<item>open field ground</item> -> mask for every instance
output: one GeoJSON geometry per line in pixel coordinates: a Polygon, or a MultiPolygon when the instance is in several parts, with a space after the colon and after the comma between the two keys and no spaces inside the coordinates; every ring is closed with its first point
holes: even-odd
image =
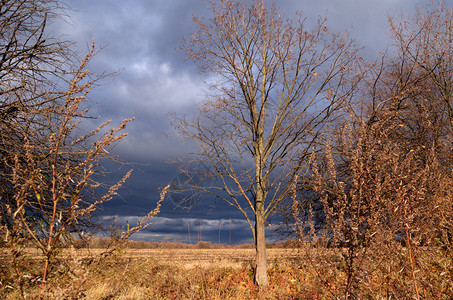
{"type": "MultiPolygon", "coordinates": [[[[223,249],[129,249],[123,250],[115,256],[118,261],[126,261],[130,263],[136,263],[146,261],[153,261],[162,265],[182,267],[188,269],[195,267],[224,267],[239,268],[244,264],[248,264],[252,265],[254,261],[255,249],[230,249],[227,248],[223,249]]],[[[300,249],[267,249],[268,262],[280,262],[284,261],[291,262],[299,259],[301,255],[300,249]]],[[[77,249],[77,255],[87,259],[99,256],[106,250],[102,249],[77,249]]],[[[25,252],[27,256],[32,257],[34,261],[39,261],[45,258],[35,249],[26,249],[25,252]]],[[[73,250],[67,249],[62,249],[61,258],[70,258],[73,250]]]]}
{"type": "MultiPolygon", "coordinates": [[[[129,262],[155,261],[163,265],[177,266],[187,268],[196,267],[226,267],[239,268],[244,264],[253,264],[255,252],[255,249],[128,249],[122,251],[117,260],[126,260],[129,262]]],[[[298,259],[301,253],[299,249],[267,249],[267,253],[269,262],[280,261],[293,261],[298,259]]],[[[85,257],[94,257],[101,254],[105,250],[101,249],[77,249],[78,255],[85,257]]],[[[44,258],[35,250],[30,249],[26,251],[36,259],[44,258]]],[[[72,250],[64,249],[62,254],[63,258],[69,256],[72,250]]]]}
{"type": "MultiPolygon", "coordinates": [[[[22,281],[24,296],[28,299],[67,299],[259,299],[333,299],[344,298],[343,290],[346,280],[345,265],[341,258],[344,252],[333,249],[268,249],[268,273],[271,281],[268,290],[259,291],[253,280],[253,261],[254,249],[125,249],[110,255],[101,260],[98,259],[105,250],[101,249],[63,249],[58,257],[61,263],[55,262],[50,279],[44,292],[31,276],[24,275],[22,281]]],[[[375,270],[366,282],[360,282],[358,288],[371,299],[400,299],[391,296],[398,286],[411,290],[412,281],[403,275],[404,271],[392,278],[375,270]]],[[[426,299],[449,299],[453,291],[451,285],[451,260],[433,262],[429,267],[433,270],[431,283],[436,289],[427,289],[426,299]]],[[[31,268],[38,274],[43,260],[34,249],[27,249],[23,252],[30,261],[31,268]]],[[[4,295],[1,299],[17,299],[21,297],[20,291],[16,288],[9,287],[2,278],[1,290],[4,295]]],[[[7,266],[2,261],[2,269],[7,266]]],[[[365,269],[371,269],[372,264],[365,269]]]]}
{"type": "MultiPolygon", "coordinates": [[[[254,249],[127,249],[114,254],[100,262],[86,266],[86,261],[99,256],[105,250],[101,249],[64,249],[60,255],[60,259],[71,266],[52,271],[59,276],[54,276],[49,286],[53,286],[46,293],[46,297],[55,298],[66,297],[92,299],[254,299],[258,297],[258,289],[253,280],[253,261],[254,249]]],[[[270,288],[262,296],[268,299],[328,299],[321,287],[311,286],[310,280],[316,274],[297,267],[300,254],[298,249],[268,249],[269,273],[271,279],[270,288]]],[[[26,294],[27,299],[40,298],[40,292],[38,287],[29,282],[26,294]]],[[[26,249],[26,254],[38,267],[43,258],[33,249],[26,249]]],[[[18,291],[9,291],[7,299],[15,299],[20,296],[18,291]]]]}

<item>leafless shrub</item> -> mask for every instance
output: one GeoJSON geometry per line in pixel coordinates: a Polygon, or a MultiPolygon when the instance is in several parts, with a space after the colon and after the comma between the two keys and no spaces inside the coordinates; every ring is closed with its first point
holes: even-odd
{"type": "Polygon", "coordinates": [[[391,29],[397,46],[395,59],[383,57],[382,64],[375,68],[368,79],[368,87],[362,90],[363,99],[351,107],[341,125],[332,131],[331,139],[323,154],[313,154],[308,175],[294,184],[293,217],[296,221],[295,228],[307,248],[307,260],[317,265],[320,282],[327,286],[334,284],[338,289],[332,291],[332,297],[357,298],[425,298],[448,299],[452,297],[453,270],[452,241],[453,196],[451,107],[453,102],[448,86],[452,84],[451,69],[451,39],[453,27],[452,10],[440,5],[434,9],[430,5],[426,12],[418,10],[411,22],[390,20],[391,29]],[[333,256],[322,256],[327,253],[333,256]]]}
{"type": "MultiPolygon", "coordinates": [[[[105,75],[92,74],[87,69],[87,65],[96,53],[94,45],[84,59],[75,64],[76,57],[69,49],[70,43],[55,38],[45,30],[47,22],[64,14],[64,6],[57,0],[11,1],[1,1],[0,18],[0,79],[0,221],[1,249],[0,288],[2,293],[18,289],[22,297],[26,296],[27,288],[39,284],[42,288],[42,298],[51,288],[47,283],[66,268],[83,284],[83,273],[89,269],[82,262],[76,263],[62,254],[62,248],[68,246],[81,231],[94,232],[100,227],[94,217],[97,210],[112,198],[130,175],[131,170],[114,186],[103,185],[99,180],[103,170],[100,163],[105,159],[111,159],[110,152],[119,141],[127,135],[123,132],[130,119],[125,120],[115,128],[109,128],[110,120],[82,135],[79,125],[84,119],[91,118],[86,103],[86,95],[105,75]],[[39,249],[38,253],[30,249],[39,249]]],[[[155,210],[149,213],[135,226],[121,231],[112,247],[102,255],[92,260],[91,264],[110,254],[134,233],[149,226],[151,219],[158,211],[168,186],[163,192],[155,210]]],[[[81,285],[75,285],[70,294],[77,297],[81,285]]]]}

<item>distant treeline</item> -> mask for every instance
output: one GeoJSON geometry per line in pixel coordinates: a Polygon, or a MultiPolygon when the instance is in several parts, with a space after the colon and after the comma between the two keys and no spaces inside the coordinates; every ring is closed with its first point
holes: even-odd
{"type": "MultiPolygon", "coordinates": [[[[132,249],[206,249],[251,249],[255,247],[255,245],[246,243],[242,244],[228,245],[224,244],[212,243],[208,241],[201,241],[195,244],[190,244],[174,241],[153,242],[149,241],[127,241],[127,248],[132,249]]],[[[110,238],[94,238],[88,241],[80,239],[76,239],[73,244],[77,248],[108,248],[112,241],[110,238]]],[[[270,243],[267,244],[267,248],[292,248],[297,247],[297,243],[291,239],[284,242],[270,243]]]]}

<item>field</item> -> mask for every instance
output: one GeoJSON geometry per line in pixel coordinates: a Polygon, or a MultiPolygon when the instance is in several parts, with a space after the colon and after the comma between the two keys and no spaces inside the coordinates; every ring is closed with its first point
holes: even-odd
{"type": "MultiPolygon", "coordinates": [[[[153,249],[149,250],[126,250],[113,264],[111,269],[104,274],[110,282],[87,290],[86,295],[93,298],[111,297],[112,296],[125,299],[137,298],[172,299],[254,299],[258,297],[258,290],[253,281],[253,261],[254,249],[153,249]],[[121,276],[111,273],[118,267],[123,270],[121,276]],[[117,283],[112,285],[112,281],[117,283]]],[[[318,289],[309,291],[306,284],[309,274],[305,274],[300,268],[295,268],[294,262],[299,258],[298,249],[268,249],[269,271],[271,282],[269,290],[260,295],[269,299],[308,298],[330,298],[322,296],[322,291],[318,289]]]]}
{"type": "MultiPolygon", "coordinates": [[[[74,250],[64,249],[60,256],[71,267],[53,271],[60,275],[53,278],[46,297],[53,298],[63,297],[93,299],[254,299],[258,297],[259,291],[253,280],[253,261],[254,249],[127,249],[110,256],[98,263],[93,263],[90,267],[86,267],[86,260],[100,255],[105,250],[99,249],[90,250],[82,249],[74,250]]],[[[310,286],[310,273],[296,266],[299,255],[298,249],[268,249],[269,273],[271,282],[268,290],[259,294],[262,299],[328,299],[320,287],[310,286]]],[[[39,289],[30,287],[25,295],[30,299],[39,298],[39,289]]],[[[35,250],[27,250],[34,261],[38,263],[41,259],[35,250]]],[[[18,292],[11,292],[6,299],[16,299],[18,292]]]]}
{"type": "MultiPolygon", "coordinates": [[[[158,262],[162,265],[172,266],[176,266],[187,269],[195,267],[204,267],[208,268],[219,267],[224,267],[239,268],[244,264],[253,264],[255,252],[255,249],[128,249],[123,252],[122,258],[134,262],[151,260],[158,262]]],[[[269,261],[290,261],[298,258],[298,249],[268,249],[267,252],[269,261]]]]}
{"type": "MultiPolygon", "coordinates": [[[[148,249],[124,249],[99,259],[105,250],[101,249],[62,249],[58,257],[61,263],[55,262],[51,277],[44,292],[30,276],[23,275],[23,296],[29,299],[202,299],[333,299],[344,298],[344,290],[347,274],[342,256],[346,249],[296,249],[274,248],[268,249],[268,271],[270,282],[269,289],[259,291],[253,280],[253,263],[254,249],[221,248],[217,249],[176,249],[172,248],[148,249]]],[[[394,299],[393,295],[412,295],[412,279],[403,273],[381,273],[372,263],[363,269],[368,270],[374,267],[374,272],[363,281],[358,283],[356,290],[371,299],[394,299]]],[[[425,299],[448,299],[452,295],[451,278],[451,259],[443,261],[437,260],[435,264],[430,264],[430,271],[433,265],[443,270],[432,270],[428,276],[434,275],[430,281],[433,288],[426,288],[425,299]]],[[[42,268],[42,258],[35,250],[27,249],[25,256],[29,258],[37,272],[42,268]]],[[[16,299],[21,297],[20,291],[2,284],[1,289],[7,295],[1,299],[16,299]]],[[[433,253],[427,257],[432,262],[433,253]]],[[[402,269],[398,262],[398,269],[402,269]]],[[[393,267],[389,265],[384,268],[393,267]]]]}

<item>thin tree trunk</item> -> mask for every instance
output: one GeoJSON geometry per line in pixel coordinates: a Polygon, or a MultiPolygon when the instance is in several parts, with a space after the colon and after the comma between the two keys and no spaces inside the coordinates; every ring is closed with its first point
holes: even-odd
{"type": "Polygon", "coordinates": [[[267,269],[266,243],[265,238],[265,230],[264,207],[263,202],[257,202],[256,207],[255,222],[255,231],[256,261],[255,282],[261,287],[267,287],[269,284],[267,269]]]}

